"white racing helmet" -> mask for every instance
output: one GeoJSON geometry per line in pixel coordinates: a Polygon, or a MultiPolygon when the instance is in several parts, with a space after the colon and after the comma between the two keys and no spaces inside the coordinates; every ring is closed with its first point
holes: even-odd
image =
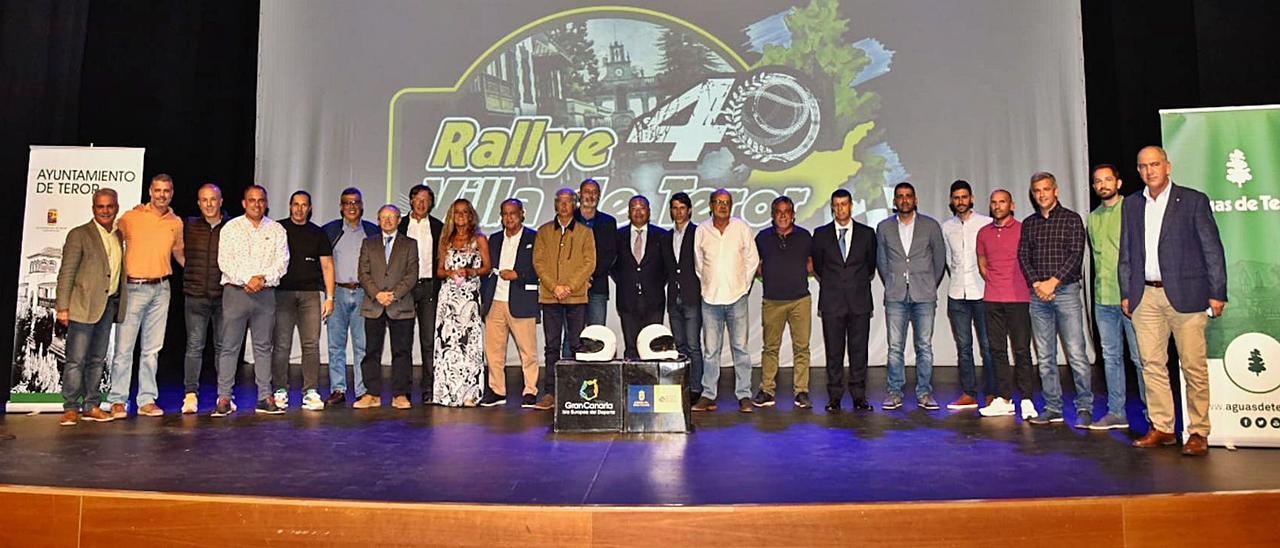
{"type": "Polygon", "coordinates": [[[641,360],[652,361],[677,360],[679,356],[674,338],[669,328],[662,324],[652,324],[643,328],[638,335],[636,343],[641,360]]]}
{"type": "Polygon", "coordinates": [[[591,325],[584,328],[579,337],[579,344],[577,348],[575,357],[578,361],[589,362],[603,362],[615,359],[617,344],[615,334],[604,325],[591,325]]]}

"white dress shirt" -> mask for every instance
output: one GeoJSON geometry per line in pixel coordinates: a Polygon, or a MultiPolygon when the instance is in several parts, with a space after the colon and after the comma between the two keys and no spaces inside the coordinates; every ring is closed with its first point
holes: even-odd
{"type": "Polygon", "coordinates": [[[838,220],[833,221],[838,249],[840,246],[840,240],[843,230],[843,235],[845,239],[842,259],[847,262],[848,258],[848,253],[852,250],[853,236],[853,221],[852,217],[847,225],[841,225],[838,220]]]}
{"type": "Polygon", "coordinates": [[[253,276],[264,276],[266,287],[276,287],[287,270],[290,257],[285,229],[277,222],[264,216],[257,227],[244,215],[231,219],[222,229],[219,238],[218,265],[222,273],[221,284],[246,285],[253,276]]]}
{"type": "Polygon", "coordinates": [[[752,231],[742,219],[731,218],[723,233],[711,222],[705,223],[695,234],[695,272],[701,281],[703,299],[708,305],[732,305],[749,292],[759,263],[759,258],[752,231]]]}
{"type": "Polygon", "coordinates": [[[642,262],[646,248],[647,229],[648,225],[647,222],[644,226],[637,227],[633,225],[628,225],[630,230],[629,247],[626,251],[634,256],[635,242],[639,238],[640,250],[639,258],[635,256],[637,263],[642,262]]]}
{"type": "Polygon", "coordinates": [[[913,213],[909,222],[903,223],[901,215],[895,215],[898,225],[900,239],[903,249],[904,255],[909,256],[914,235],[914,228],[918,219],[918,213],[913,213]]]}
{"type": "Polygon", "coordinates": [[[678,263],[679,259],[684,237],[689,228],[696,225],[690,221],[685,223],[684,228],[680,228],[677,224],[672,231],[672,239],[673,255],[678,263]]]}
{"type": "Polygon", "coordinates": [[[1149,187],[1143,189],[1143,196],[1146,201],[1144,213],[1144,242],[1145,256],[1144,273],[1146,281],[1162,281],[1159,263],[1158,246],[1163,221],[1173,185],[1171,181],[1156,199],[1151,199],[1149,187]]]}
{"type": "Polygon", "coordinates": [[[976,243],[979,229],[993,222],[991,217],[973,212],[967,221],[953,216],[941,225],[946,249],[947,264],[950,271],[951,280],[948,294],[950,298],[961,300],[979,300],[984,298],[985,283],[980,274],[977,264],[976,243]]]}
{"type": "Polygon", "coordinates": [[[419,257],[419,271],[418,278],[434,278],[435,265],[433,261],[435,244],[431,228],[430,217],[425,217],[420,220],[414,219],[411,214],[408,221],[406,235],[417,241],[419,257]]]}
{"type": "MultiPolygon", "coordinates": [[[[520,231],[513,236],[504,232],[502,245],[498,264],[494,270],[495,273],[505,270],[513,270],[516,261],[522,235],[520,231]]],[[[499,302],[509,302],[509,297],[510,281],[503,279],[499,274],[494,294],[494,301],[499,302]]]]}

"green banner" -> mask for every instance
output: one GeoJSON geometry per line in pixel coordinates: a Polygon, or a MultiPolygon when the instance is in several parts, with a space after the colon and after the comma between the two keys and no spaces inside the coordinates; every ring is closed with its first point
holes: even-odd
{"type": "Polygon", "coordinates": [[[1221,318],[1210,320],[1207,330],[1210,394],[1211,445],[1280,446],[1280,328],[1280,105],[1269,106],[1161,111],[1163,141],[1173,168],[1173,182],[1200,190],[1208,195],[1225,249],[1228,284],[1228,304],[1221,318]]]}
{"type": "Polygon", "coordinates": [[[1280,337],[1280,107],[1176,111],[1162,111],[1161,122],[1164,143],[1173,167],[1172,177],[1175,183],[1202,190],[1209,197],[1226,251],[1229,305],[1221,318],[1210,323],[1208,330],[1209,358],[1222,358],[1228,344],[1238,336],[1250,332],[1261,332],[1280,337]]]}

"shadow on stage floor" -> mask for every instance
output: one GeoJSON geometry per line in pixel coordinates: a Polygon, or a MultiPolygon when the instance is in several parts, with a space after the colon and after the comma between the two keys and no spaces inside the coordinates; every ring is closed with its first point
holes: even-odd
{"type": "MultiPolygon", "coordinates": [[[[1271,450],[1214,448],[1207,458],[1182,458],[1177,449],[1135,450],[1128,445],[1146,426],[1129,431],[1082,431],[1063,425],[1036,428],[1013,417],[981,419],[975,412],[923,411],[911,404],[889,413],[878,408],[886,386],[884,368],[874,368],[869,376],[874,412],[844,412],[826,413],[825,376],[820,368],[812,372],[814,410],[793,409],[789,369],[781,370],[778,407],[742,415],[731,401],[732,373],[724,369],[719,412],[695,415],[693,435],[571,435],[551,433],[551,412],[523,410],[513,398],[505,408],[455,409],[417,405],[408,411],[332,409],[313,413],[292,407],[284,417],[252,414],[253,387],[246,377],[237,384],[238,415],[219,419],[208,417],[214,394],[202,392],[200,415],[179,415],[181,384],[165,383],[159,400],[169,413],[162,418],[132,417],[111,423],[58,427],[56,414],[4,417],[0,427],[18,438],[0,443],[0,483],[28,485],[359,500],[574,505],[809,503],[1001,499],[1280,489],[1280,462],[1271,450]]],[[[943,404],[960,393],[955,368],[935,369],[935,393],[943,404]]],[[[1136,394],[1129,394],[1131,423],[1142,423],[1136,394]]],[[[509,386],[518,387],[517,368],[508,368],[509,386]]],[[[1099,414],[1105,409],[1105,394],[1095,398],[1099,414]]]]}

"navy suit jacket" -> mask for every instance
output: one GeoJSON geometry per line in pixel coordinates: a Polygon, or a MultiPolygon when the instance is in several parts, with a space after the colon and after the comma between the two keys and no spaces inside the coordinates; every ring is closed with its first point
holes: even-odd
{"type": "Polygon", "coordinates": [[[874,307],[872,298],[871,283],[876,274],[878,242],[876,233],[868,226],[852,221],[853,230],[848,243],[850,249],[847,258],[841,256],[834,222],[816,228],[813,234],[813,249],[812,253],[814,274],[819,280],[819,297],[818,308],[822,313],[832,315],[855,314],[872,314],[874,307]]]}
{"type": "Polygon", "coordinates": [[[617,285],[616,299],[618,313],[642,314],[655,311],[661,312],[665,311],[666,270],[662,247],[671,245],[666,230],[655,226],[651,223],[647,225],[644,254],[642,260],[637,264],[632,253],[632,225],[629,223],[616,231],[615,249],[617,249],[617,258],[611,271],[611,275],[617,285]]]}
{"type": "MultiPolygon", "coordinates": [[[[538,276],[533,265],[534,244],[537,232],[527,227],[523,227],[513,270],[517,273],[518,279],[509,282],[508,304],[512,316],[518,318],[532,318],[537,317],[539,310],[538,276]]],[[[493,267],[492,273],[482,280],[481,291],[482,317],[487,315],[493,299],[499,279],[499,268],[501,252],[505,237],[505,230],[500,230],[489,237],[490,260],[493,267]]]]}
{"type": "MultiPolygon", "coordinates": [[[[1160,272],[1166,295],[1174,309],[1183,313],[1201,312],[1209,308],[1209,299],[1227,301],[1227,283],[1224,251],[1207,196],[1199,191],[1169,183],[1169,200],[1162,223],[1158,242],[1160,272]]],[[[1140,192],[1126,197],[1123,203],[1118,272],[1120,279],[1121,299],[1129,299],[1129,311],[1136,310],[1143,296],[1145,277],[1145,217],[1146,197],[1140,192]]]]}

